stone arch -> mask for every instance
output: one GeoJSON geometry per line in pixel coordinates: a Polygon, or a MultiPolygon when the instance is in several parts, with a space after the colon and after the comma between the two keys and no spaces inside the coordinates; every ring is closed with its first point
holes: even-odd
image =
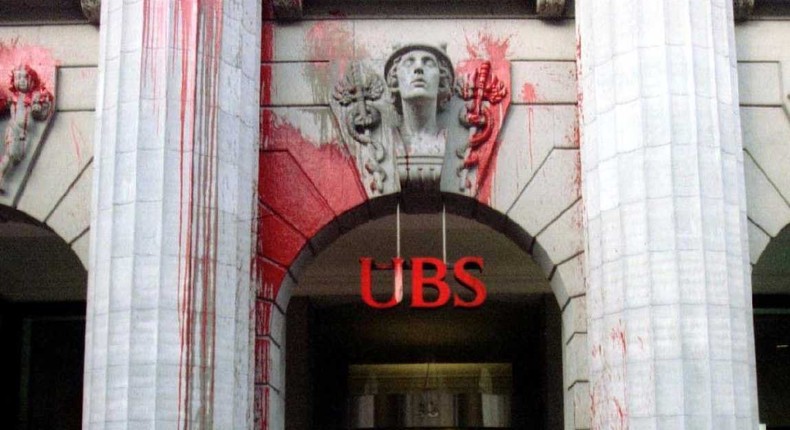
{"type": "MultiPolygon", "coordinates": [[[[565,417],[565,428],[579,428],[587,418],[588,410],[586,344],[586,307],[584,298],[583,257],[583,237],[563,237],[570,242],[575,242],[576,250],[569,256],[562,255],[571,247],[552,235],[559,234],[571,235],[580,225],[574,217],[581,209],[581,199],[576,201],[536,235],[513,218],[473,198],[447,193],[425,194],[399,193],[365,201],[323,224],[314,234],[303,243],[287,267],[280,266],[266,254],[274,251],[261,241],[288,245],[289,240],[282,241],[264,234],[259,237],[258,256],[256,260],[260,288],[257,294],[255,310],[256,416],[256,428],[277,429],[284,428],[285,400],[285,319],[288,303],[300,276],[318,254],[343,234],[364,223],[394,213],[397,203],[407,211],[418,213],[439,212],[444,204],[448,213],[477,221],[492,228],[511,240],[528,253],[541,269],[549,282],[562,312],[563,377],[565,417]],[[548,239],[545,243],[539,239],[545,232],[548,239]]],[[[262,216],[285,222],[278,214],[266,207],[264,200],[260,207],[262,216]]],[[[259,230],[267,230],[264,222],[259,222],[259,230]]]]}
{"type": "Polygon", "coordinates": [[[81,420],[82,374],[81,370],[84,357],[85,304],[87,285],[87,272],[75,250],[63,237],[46,224],[19,210],[0,204],[0,320],[2,324],[0,339],[4,346],[3,365],[0,371],[0,396],[5,400],[0,410],[9,421],[23,422],[32,427],[47,428],[58,426],[78,428],[81,420]]]}

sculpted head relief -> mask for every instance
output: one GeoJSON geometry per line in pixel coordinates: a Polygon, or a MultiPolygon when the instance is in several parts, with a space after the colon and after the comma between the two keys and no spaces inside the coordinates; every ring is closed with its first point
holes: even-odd
{"type": "Polygon", "coordinates": [[[406,138],[427,135],[435,136],[439,131],[437,123],[437,113],[445,109],[452,96],[454,75],[451,61],[443,51],[435,47],[427,45],[410,45],[396,50],[387,61],[385,67],[385,75],[395,109],[402,117],[401,132],[406,138]]]}

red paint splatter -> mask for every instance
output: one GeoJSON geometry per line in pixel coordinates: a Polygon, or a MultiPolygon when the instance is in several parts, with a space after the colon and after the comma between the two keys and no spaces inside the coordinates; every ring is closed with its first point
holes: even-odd
{"type": "Polygon", "coordinates": [[[538,99],[537,96],[535,86],[527,81],[522,87],[521,94],[521,98],[523,102],[528,103],[536,103],[538,99]]]}
{"type": "MultiPolygon", "coordinates": [[[[302,170],[310,179],[312,183],[327,202],[337,216],[363,203],[367,197],[354,161],[338,142],[314,142],[303,135],[299,129],[276,115],[270,109],[264,109],[261,116],[261,128],[262,150],[266,151],[287,150],[298,163],[302,170]]],[[[258,184],[265,184],[262,178],[258,184]]]]}
{"type": "Polygon", "coordinates": [[[534,109],[531,105],[537,101],[537,97],[535,87],[530,83],[525,83],[522,88],[521,95],[522,101],[530,104],[527,109],[528,122],[527,125],[527,142],[530,168],[534,168],[533,164],[534,158],[533,154],[534,142],[534,109]]]}
{"type": "MultiPolygon", "coordinates": [[[[511,38],[497,39],[490,35],[480,33],[474,43],[466,37],[466,48],[470,58],[460,62],[456,67],[457,77],[465,77],[471,80],[475,71],[486,61],[491,61],[491,73],[504,83],[506,88],[511,89],[510,64],[506,58],[511,38]]],[[[494,131],[487,141],[473,149],[470,158],[474,157],[479,160],[476,174],[477,182],[477,189],[474,196],[482,203],[490,204],[493,180],[500,143],[497,139],[512,98],[509,95],[498,104],[491,107],[492,116],[491,120],[494,131]]]]}
{"type": "Polygon", "coordinates": [[[316,21],[308,30],[305,37],[307,56],[310,62],[305,70],[305,78],[311,87],[313,94],[330,94],[334,86],[333,69],[329,62],[333,62],[337,74],[342,76],[352,60],[366,56],[364,49],[355,50],[353,35],[349,24],[341,20],[316,21]]]}
{"type": "Polygon", "coordinates": [[[7,100],[11,100],[10,83],[12,70],[19,66],[28,66],[37,74],[39,81],[39,88],[47,89],[54,93],[56,73],[57,67],[59,63],[52,55],[50,50],[39,46],[19,44],[17,40],[9,43],[4,43],[0,42],[0,98],[7,100]]]}
{"type": "Polygon", "coordinates": [[[480,59],[501,60],[505,60],[508,54],[510,42],[510,36],[501,39],[497,39],[492,35],[484,33],[478,33],[476,41],[472,42],[466,36],[466,49],[470,58],[480,59]]]}
{"type": "Polygon", "coordinates": [[[624,406],[620,402],[617,398],[612,399],[619,419],[620,429],[627,429],[626,421],[628,414],[624,406]]]}
{"type": "Polygon", "coordinates": [[[610,338],[613,342],[617,343],[621,350],[624,356],[627,352],[627,346],[625,334],[624,330],[618,324],[618,327],[614,327],[610,332],[610,338]]]}
{"type": "Polygon", "coordinates": [[[271,96],[272,74],[272,69],[271,65],[265,64],[261,66],[261,95],[260,100],[261,106],[267,106],[271,105],[271,96]]]}
{"type": "Polygon", "coordinates": [[[307,54],[309,60],[315,62],[319,61],[344,60],[355,58],[354,51],[353,36],[348,24],[338,20],[316,21],[306,33],[307,54]]]}

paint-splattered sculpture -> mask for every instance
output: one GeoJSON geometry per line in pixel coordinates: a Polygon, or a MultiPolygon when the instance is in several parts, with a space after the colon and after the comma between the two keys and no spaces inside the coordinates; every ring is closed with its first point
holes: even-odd
{"type": "Polygon", "coordinates": [[[480,147],[490,141],[497,125],[493,120],[492,106],[498,104],[508,96],[508,91],[503,82],[491,73],[491,65],[490,61],[485,61],[477,68],[472,76],[459,78],[457,90],[459,96],[466,101],[465,109],[461,111],[459,119],[462,124],[470,130],[468,142],[457,151],[457,156],[464,162],[458,170],[459,182],[459,191],[464,191],[473,187],[468,178],[469,170],[477,167],[480,162],[480,147]]]}
{"type": "Polygon", "coordinates": [[[0,155],[0,193],[4,193],[4,184],[10,175],[14,173],[14,167],[20,163],[26,155],[27,149],[29,128],[32,120],[43,121],[49,118],[53,107],[53,95],[41,85],[37,74],[30,66],[23,65],[15,68],[11,73],[10,96],[7,102],[10,115],[10,120],[6,127],[3,137],[3,151],[0,155]]]}
{"type": "Polygon", "coordinates": [[[396,49],[390,56],[385,65],[384,72],[394,107],[400,116],[395,142],[396,162],[402,186],[417,186],[425,189],[438,188],[438,181],[441,174],[448,135],[447,127],[439,121],[438,115],[447,108],[453,94],[454,70],[451,62],[444,49],[428,45],[414,44],[396,49]]]}
{"type": "Polygon", "coordinates": [[[496,140],[508,107],[509,83],[509,62],[477,58],[461,62],[457,71],[446,52],[446,46],[427,43],[413,43],[395,47],[386,60],[355,60],[350,63],[339,61],[334,65],[339,77],[330,101],[343,142],[351,157],[355,158],[361,179],[370,197],[404,191],[443,191],[487,199],[491,188],[492,160],[495,156],[496,140]],[[457,89],[455,83],[457,75],[461,76],[457,89]],[[374,71],[381,69],[383,76],[374,71]]]}

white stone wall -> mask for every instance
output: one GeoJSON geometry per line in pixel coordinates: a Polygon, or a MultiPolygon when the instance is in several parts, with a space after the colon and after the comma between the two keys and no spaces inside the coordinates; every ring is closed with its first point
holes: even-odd
{"type": "Polygon", "coordinates": [[[30,176],[23,189],[18,191],[16,208],[49,226],[69,244],[87,269],[88,263],[88,234],[90,219],[90,203],[93,156],[93,123],[96,95],[96,81],[98,58],[98,28],[89,24],[79,25],[46,25],[0,26],[0,42],[6,46],[39,47],[49,50],[58,63],[57,74],[56,111],[35,162],[30,165],[30,176]]]}
{"type": "Polygon", "coordinates": [[[756,264],[761,254],[771,239],[790,222],[790,176],[787,172],[790,164],[790,67],[790,52],[786,42],[790,36],[790,23],[783,21],[746,21],[735,26],[739,64],[741,116],[745,157],[746,191],[749,223],[750,257],[751,264],[756,264]]]}

